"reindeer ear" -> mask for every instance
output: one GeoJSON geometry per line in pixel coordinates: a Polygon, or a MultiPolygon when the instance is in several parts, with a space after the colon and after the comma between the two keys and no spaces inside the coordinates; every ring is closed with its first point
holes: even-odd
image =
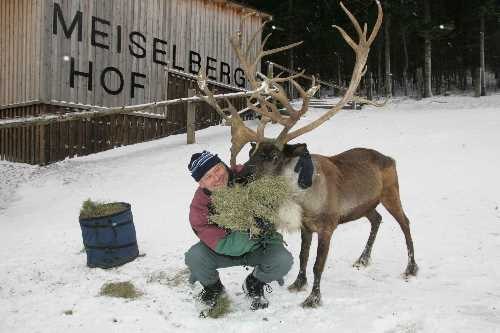
{"type": "Polygon", "coordinates": [[[287,157],[293,157],[300,156],[305,152],[307,151],[307,146],[304,142],[300,144],[295,144],[293,145],[285,144],[283,150],[283,154],[287,157]]]}
{"type": "Polygon", "coordinates": [[[250,142],[251,146],[251,148],[249,152],[249,156],[251,157],[256,149],[257,146],[255,142],[250,142]]]}

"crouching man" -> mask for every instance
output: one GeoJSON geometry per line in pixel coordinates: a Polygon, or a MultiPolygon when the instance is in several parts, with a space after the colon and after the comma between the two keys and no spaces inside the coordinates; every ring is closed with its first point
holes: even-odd
{"type": "Polygon", "coordinates": [[[192,155],[188,168],[193,178],[199,185],[191,202],[189,218],[191,226],[200,241],[189,249],[185,255],[185,262],[191,271],[190,283],[199,281],[204,288],[199,296],[200,300],[209,307],[215,307],[220,296],[224,293],[224,286],[220,280],[217,269],[235,266],[251,266],[255,268],[246,278],[243,284],[244,293],[251,299],[250,309],[255,310],[268,307],[268,301],[264,294],[264,289],[270,290],[268,283],[276,280],[281,282],[292,266],[293,258],[289,251],[284,247],[282,236],[276,232],[264,239],[258,239],[250,238],[248,233],[228,230],[209,223],[209,215],[211,211],[211,194],[213,190],[245,181],[243,166],[231,169],[224,164],[218,156],[206,151],[192,155]]]}

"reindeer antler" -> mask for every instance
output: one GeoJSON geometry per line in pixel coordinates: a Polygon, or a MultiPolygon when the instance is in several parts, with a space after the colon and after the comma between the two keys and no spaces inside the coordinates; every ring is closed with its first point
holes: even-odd
{"type": "Polygon", "coordinates": [[[350,83],[348,88],[341,100],[335,105],[330,110],[314,121],[305,126],[287,134],[283,139],[285,143],[290,141],[295,138],[316,128],[332,117],[342,109],[344,105],[352,99],[354,94],[357,89],[361,79],[366,71],[366,63],[371,46],[382,24],[383,14],[382,8],[379,0],[375,0],[378,8],[378,15],[377,20],[368,39],[367,38],[367,24],[365,23],[362,31],[359,23],[349,10],[344,6],[342,2],[340,4],[341,7],[348,16],[354,26],[359,38],[358,44],[356,44],[346,32],[342,28],[335,25],[334,27],[339,31],[344,39],[351,47],[354,51],[356,56],[356,62],[354,66],[350,83]]]}
{"type": "MultiPolygon", "coordinates": [[[[242,49],[242,36],[240,32],[230,38],[230,43],[238,58],[242,69],[251,89],[251,95],[247,99],[247,107],[262,116],[256,131],[245,126],[235,107],[226,99],[227,107],[223,108],[216,101],[213,94],[208,88],[205,77],[201,73],[198,78],[198,83],[205,96],[200,96],[209,104],[231,125],[231,166],[236,165],[236,157],[246,143],[253,142],[271,141],[279,146],[319,126],[339,111],[346,103],[352,99],[362,77],[366,71],[366,63],[370,47],[378,32],[382,22],[382,9],[379,1],[377,0],[378,12],[378,17],[371,33],[367,40],[367,25],[365,24],[362,30],[357,20],[344,5],[339,3],[352,22],[359,37],[359,41],[357,45],[342,28],[335,26],[348,44],[352,47],[356,55],[356,61],[349,86],[344,96],[333,108],[311,123],[295,131],[288,133],[291,129],[308,110],[310,100],[319,89],[315,82],[314,77],[310,88],[306,91],[294,80],[302,75],[305,71],[285,77],[277,76],[273,78],[268,78],[257,70],[260,60],[265,56],[284,51],[301,44],[302,42],[293,43],[285,46],[269,50],[263,50],[271,34],[265,37],[255,57],[250,56],[251,47],[267,22],[263,23],[252,36],[244,51],[242,49]],[[295,87],[302,99],[302,106],[297,110],[292,106],[282,85],[283,82],[288,82],[295,87]],[[271,120],[284,127],[276,139],[264,137],[264,130],[267,124],[271,120]],[[274,103],[268,100],[269,96],[283,105],[288,110],[288,115],[282,115],[274,103]]],[[[243,17],[241,24],[252,14],[251,12],[243,17]]]]}
{"type": "MultiPolygon", "coordinates": [[[[223,118],[226,122],[231,124],[231,166],[236,165],[236,157],[246,143],[253,142],[274,141],[274,139],[264,137],[265,126],[271,120],[285,126],[289,123],[280,113],[276,106],[268,100],[268,97],[273,90],[277,89],[274,82],[283,82],[298,76],[296,75],[284,78],[277,77],[270,81],[266,79],[262,80],[263,75],[256,70],[262,57],[287,50],[303,43],[299,42],[269,50],[264,50],[266,43],[270,36],[270,34],[265,37],[255,57],[252,57],[250,53],[252,45],[267,22],[264,22],[252,36],[246,48],[245,52],[242,51],[242,38],[240,32],[230,38],[230,43],[238,58],[242,69],[246,78],[249,82],[252,94],[247,99],[247,107],[253,111],[261,115],[258,127],[256,131],[251,129],[245,125],[234,106],[226,98],[227,108],[222,108],[216,101],[213,94],[206,83],[206,79],[201,70],[198,79],[198,84],[200,88],[205,94],[202,98],[216,110],[223,118]]],[[[242,22],[252,15],[252,12],[243,17],[242,22]]]]}

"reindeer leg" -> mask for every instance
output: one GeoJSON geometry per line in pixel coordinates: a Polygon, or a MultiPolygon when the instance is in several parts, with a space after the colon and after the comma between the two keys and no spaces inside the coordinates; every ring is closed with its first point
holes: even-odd
{"type": "Polygon", "coordinates": [[[382,197],[381,201],[384,206],[389,212],[396,220],[399,224],[404,234],[406,242],[408,254],[408,263],[404,273],[404,278],[408,278],[410,276],[416,276],[418,271],[418,267],[415,261],[414,256],[414,251],[412,239],[409,224],[409,220],[403,211],[400,199],[399,192],[397,185],[385,191],[382,197]]]}
{"type": "Polygon", "coordinates": [[[372,247],[382,219],[380,214],[373,208],[366,216],[371,224],[371,229],[370,234],[363,252],[357,261],[353,265],[354,267],[359,268],[362,266],[365,267],[369,265],[370,261],[372,247]]]}
{"type": "Polygon", "coordinates": [[[336,226],[336,221],[333,227],[329,226],[329,227],[322,230],[318,231],[318,244],[317,255],[313,270],[314,272],[314,280],[313,287],[311,293],[302,304],[303,307],[316,307],[321,305],[321,298],[320,285],[321,277],[329,250],[331,238],[333,232],[336,226]]]}
{"type": "Polygon", "coordinates": [[[299,256],[300,262],[300,266],[298,275],[294,283],[289,286],[287,290],[295,292],[302,291],[307,283],[306,271],[311,243],[312,239],[312,232],[311,232],[303,228],[301,230],[301,245],[300,258],[299,256]]]}

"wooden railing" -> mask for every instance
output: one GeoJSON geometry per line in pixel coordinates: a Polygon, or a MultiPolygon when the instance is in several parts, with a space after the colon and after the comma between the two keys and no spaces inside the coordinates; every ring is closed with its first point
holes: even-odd
{"type": "MultiPolygon", "coordinates": [[[[15,105],[0,107],[0,159],[16,162],[42,165],[77,156],[81,156],[99,152],[117,147],[156,139],[174,134],[188,133],[188,142],[194,142],[194,131],[221,123],[220,116],[198,97],[192,96],[131,106],[113,107],[92,106],[60,101],[41,102],[37,101],[15,105]],[[190,115],[188,120],[188,109],[190,115]]],[[[231,98],[235,106],[242,110],[246,105],[243,98],[250,93],[233,87],[214,84],[214,88],[221,90],[240,90],[236,92],[219,94],[218,98],[231,98]]],[[[193,96],[196,82],[189,78],[170,83],[169,87],[177,87],[178,91],[172,93],[169,89],[169,95],[186,96],[188,89],[193,96]]]]}

